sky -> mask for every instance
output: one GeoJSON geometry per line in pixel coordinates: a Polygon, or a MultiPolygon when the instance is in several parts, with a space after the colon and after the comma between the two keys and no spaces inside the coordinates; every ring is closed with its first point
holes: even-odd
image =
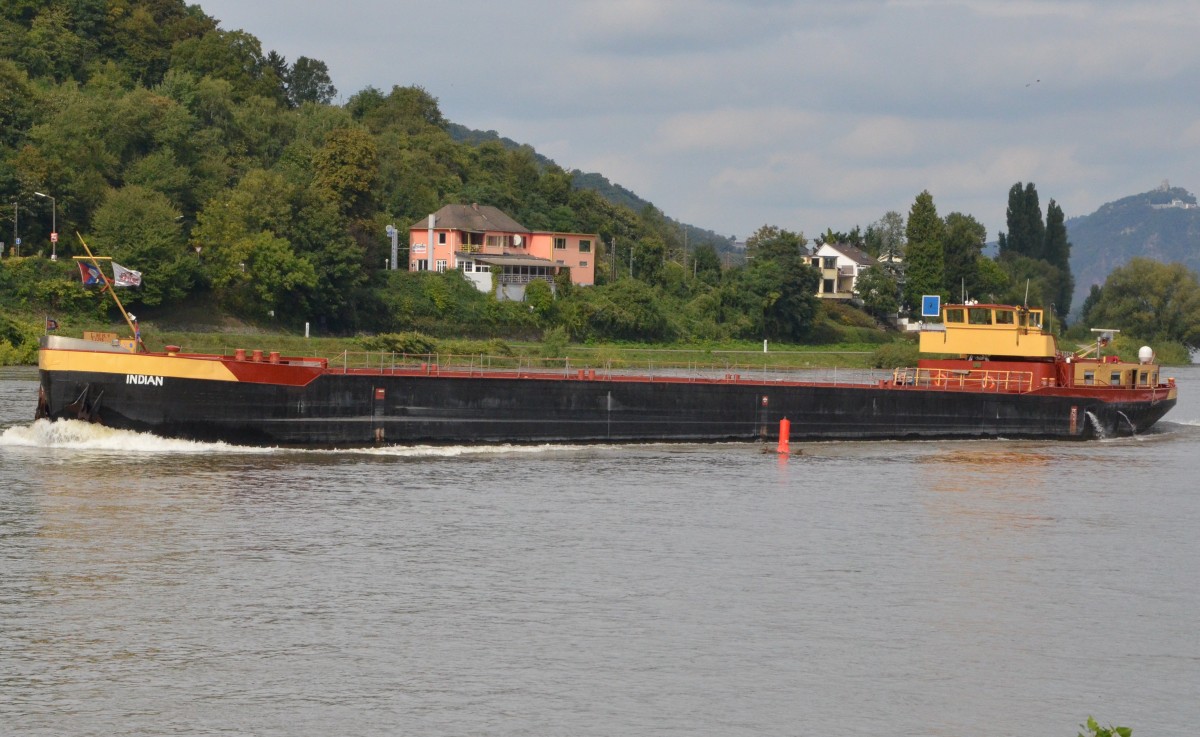
{"type": "Polygon", "coordinates": [[[1107,202],[1169,184],[1197,192],[1200,179],[1200,5],[1194,0],[352,0],[303,4],[293,0],[197,0],[224,30],[245,30],[292,62],[302,55],[325,62],[341,102],[366,87],[420,86],[437,98],[443,115],[453,122],[529,144],[564,168],[600,173],[654,204],[671,218],[742,239],[767,224],[812,236],[870,225],[892,209],[906,216],[917,195],[928,189],[940,215],[963,212],[984,223],[991,241],[1004,229],[1008,190],[1016,182],[1034,182],[1043,208],[1054,198],[1068,218],[1090,214],[1107,202]]]}

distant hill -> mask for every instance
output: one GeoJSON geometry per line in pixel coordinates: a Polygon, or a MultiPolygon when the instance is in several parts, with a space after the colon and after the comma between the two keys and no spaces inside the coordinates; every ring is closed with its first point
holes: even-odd
{"type": "MultiPolygon", "coordinates": [[[[628,189],[612,182],[599,173],[570,170],[574,186],[580,189],[594,190],[611,203],[629,208],[635,212],[640,212],[647,207],[653,207],[653,203],[643,199],[628,189]]],[[[526,146],[506,137],[500,136],[495,130],[483,131],[471,129],[456,123],[449,123],[448,130],[452,139],[461,142],[476,145],[486,142],[497,142],[509,149],[518,149],[526,146]]],[[[723,236],[713,231],[688,224],[682,224],[668,216],[667,220],[683,227],[686,231],[688,244],[693,246],[704,243],[711,243],[719,253],[734,251],[734,237],[723,236]]],[[[534,159],[543,166],[558,165],[554,161],[533,150],[534,159]]]]}
{"type": "Polygon", "coordinates": [[[1093,284],[1102,284],[1112,270],[1125,264],[1134,257],[1145,257],[1166,263],[1177,262],[1184,264],[1194,271],[1200,272],[1200,208],[1194,195],[1183,188],[1171,187],[1165,183],[1157,189],[1105,204],[1092,214],[1068,219],[1066,225],[1071,243],[1071,266],[1076,282],[1073,304],[1077,313],[1093,284]]]}

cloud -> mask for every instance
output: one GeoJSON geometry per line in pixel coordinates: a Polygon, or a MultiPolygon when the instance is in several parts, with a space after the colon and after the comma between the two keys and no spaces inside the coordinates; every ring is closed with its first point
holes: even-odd
{"type": "Polygon", "coordinates": [[[906,213],[917,193],[929,188],[940,211],[972,213],[994,233],[1003,227],[1008,188],[1017,181],[1035,182],[1044,199],[1056,198],[1069,216],[1089,213],[1104,202],[1156,186],[1164,177],[1189,188],[1200,165],[1200,100],[1191,92],[1200,63],[1200,3],[1178,0],[1148,3],[1103,0],[618,0],[561,3],[536,0],[427,2],[356,0],[298,11],[283,0],[212,0],[201,7],[293,59],[302,54],[325,61],[339,90],[347,96],[369,84],[387,90],[394,84],[419,84],[436,96],[449,119],[528,143],[566,167],[597,171],[652,201],[669,215],[721,232],[746,234],[765,222],[808,232],[864,226],[892,208],[906,213]]]}

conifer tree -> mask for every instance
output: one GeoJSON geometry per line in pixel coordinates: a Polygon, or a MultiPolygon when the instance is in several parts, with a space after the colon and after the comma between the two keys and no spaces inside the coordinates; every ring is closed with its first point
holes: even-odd
{"type": "Polygon", "coordinates": [[[911,309],[919,307],[923,294],[943,294],[944,267],[943,243],[946,224],[938,217],[931,193],[926,190],[918,195],[910,211],[906,231],[908,243],[905,252],[904,304],[911,309]]]}
{"type": "Polygon", "coordinates": [[[1046,227],[1043,254],[1043,259],[1060,270],[1064,277],[1059,283],[1055,300],[1057,312],[1063,316],[1070,312],[1074,283],[1069,264],[1071,247],[1065,226],[1063,210],[1052,198],[1047,206],[1046,227]]]}
{"type": "Polygon", "coordinates": [[[1037,193],[1035,185],[1031,182],[1025,185],[1019,182],[1010,187],[1006,217],[1007,233],[1000,236],[1000,256],[1025,256],[1037,259],[1041,259],[1044,237],[1044,227],[1037,193]]]}

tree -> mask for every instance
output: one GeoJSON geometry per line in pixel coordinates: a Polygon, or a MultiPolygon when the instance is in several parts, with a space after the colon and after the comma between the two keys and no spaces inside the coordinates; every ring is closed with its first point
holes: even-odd
{"type": "Polygon", "coordinates": [[[1071,247],[1064,221],[1064,212],[1052,198],[1047,207],[1045,238],[1042,257],[1049,263],[1058,268],[1064,277],[1059,283],[1055,298],[1056,310],[1059,315],[1069,315],[1074,287],[1074,279],[1069,264],[1071,247]]]}
{"type": "Polygon", "coordinates": [[[143,273],[143,284],[138,290],[128,290],[127,302],[152,306],[178,301],[186,295],[192,286],[196,269],[196,256],[188,254],[175,207],[163,194],[134,184],[110,192],[102,205],[97,209],[94,220],[94,233],[89,244],[94,251],[113,258],[123,266],[143,273]]]}
{"type": "Polygon", "coordinates": [[[716,249],[711,243],[703,243],[695,247],[692,254],[694,275],[697,280],[714,287],[720,282],[721,274],[721,261],[716,249]]]}
{"type": "Polygon", "coordinates": [[[1114,328],[1144,340],[1168,340],[1180,342],[1194,350],[1200,347],[1200,283],[1195,273],[1178,263],[1166,264],[1140,257],[1112,271],[1101,288],[1098,297],[1089,306],[1086,316],[1089,327],[1114,328]]]}
{"type": "Polygon", "coordinates": [[[75,74],[90,43],[76,35],[71,29],[70,13],[63,7],[50,6],[38,14],[25,37],[26,44],[17,56],[24,58],[31,76],[49,76],[61,83],[75,74]]]}
{"type": "Polygon", "coordinates": [[[337,93],[328,73],[328,68],[324,62],[301,56],[291,67],[285,78],[288,101],[292,107],[297,107],[305,103],[329,104],[337,93]]]}
{"type": "Polygon", "coordinates": [[[893,264],[899,262],[902,257],[906,242],[905,238],[906,226],[903,215],[895,211],[889,211],[879,220],[868,227],[865,237],[865,245],[868,253],[886,263],[893,264]]]}
{"type": "Polygon", "coordinates": [[[999,239],[999,253],[1002,258],[1012,255],[1041,259],[1043,255],[1045,232],[1036,186],[1031,182],[1024,186],[1019,181],[1010,188],[1006,214],[1007,234],[1001,233],[999,239]]]}
{"type": "Polygon", "coordinates": [[[546,320],[549,316],[553,305],[554,295],[548,282],[541,279],[534,279],[527,284],[524,293],[524,300],[541,320],[546,320]]]}
{"type": "Polygon", "coordinates": [[[910,211],[906,231],[908,243],[904,254],[905,269],[904,304],[912,312],[920,306],[922,295],[943,295],[944,268],[943,242],[945,231],[945,222],[938,216],[931,194],[926,190],[918,195],[910,211]]]}
{"type": "Polygon", "coordinates": [[[855,283],[855,294],[863,303],[864,309],[878,320],[884,320],[896,314],[899,307],[899,287],[894,276],[880,264],[875,264],[860,273],[855,283]]]}
{"type": "Polygon", "coordinates": [[[340,212],[352,217],[365,216],[371,204],[372,190],[378,175],[378,150],[373,138],[361,127],[356,126],[333,131],[328,135],[324,146],[315,153],[313,163],[313,182],[315,187],[322,192],[336,205],[340,212]]]}
{"type": "Polygon", "coordinates": [[[944,291],[950,295],[961,294],[964,290],[968,296],[977,296],[979,281],[979,261],[986,239],[986,228],[972,216],[954,212],[946,217],[945,239],[943,246],[944,268],[944,291]]]}
{"type": "Polygon", "coordinates": [[[253,94],[277,101],[282,97],[283,80],[279,79],[262,54],[260,41],[253,35],[241,30],[231,31],[215,29],[201,36],[186,39],[177,43],[172,50],[171,68],[192,73],[197,78],[209,76],[230,82],[236,99],[240,102],[253,94]]]}
{"type": "Polygon", "coordinates": [[[774,226],[764,225],[746,240],[746,254],[748,259],[775,259],[797,257],[807,253],[806,249],[807,241],[802,233],[793,232],[774,226]]]}

